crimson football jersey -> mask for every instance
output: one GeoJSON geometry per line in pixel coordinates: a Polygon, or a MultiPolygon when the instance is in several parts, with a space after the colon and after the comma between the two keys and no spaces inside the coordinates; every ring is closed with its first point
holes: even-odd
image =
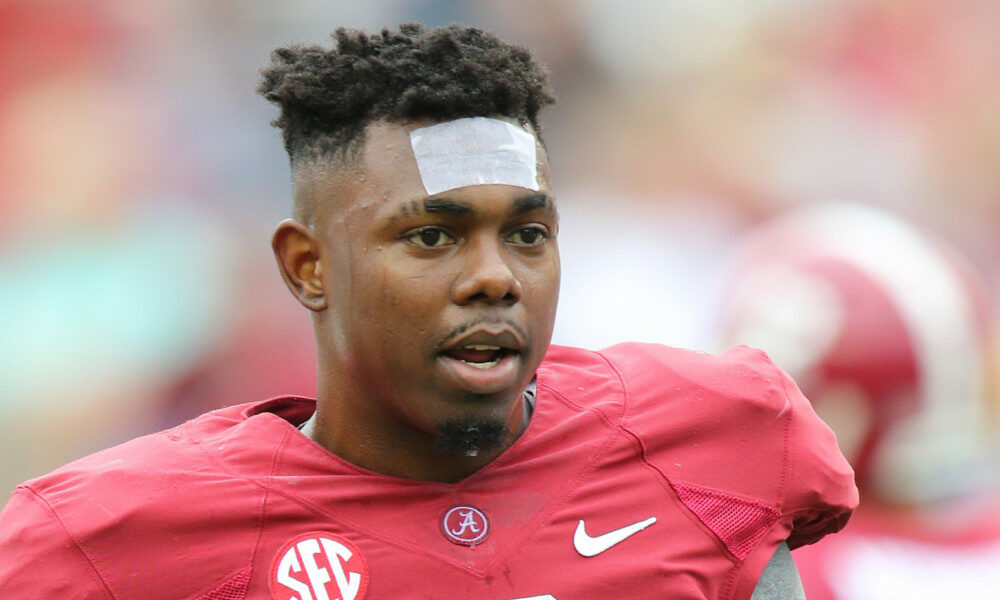
{"type": "Polygon", "coordinates": [[[20,486],[0,516],[0,597],[41,599],[340,600],[420,598],[558,599],[656,598],[691,599],[749,598],[765,565],[783,539],[794,549],[841,528],[858,500],[853,475],[830,432],[790,380],[759,351],[740,346],[718,356],[647,344],[623,344],[598,352],[553,346],[538,370],[535,408],[527,429],[501,457],[454,485],[397,478],[368,471],[341,460],[296,429],[314,411],[314,400],[286,397],[214,411],[180,426],[100,452],[20,486]]]}

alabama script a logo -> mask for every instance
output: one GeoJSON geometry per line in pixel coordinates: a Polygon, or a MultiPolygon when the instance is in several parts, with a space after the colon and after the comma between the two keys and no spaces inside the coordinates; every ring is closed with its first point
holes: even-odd
{"type": "Polygon", "coordinates": [[[463,545],[474,546],[485,540],[489,534],[490,525],[485,513],[475,507],[467,506],[456,506],[446,511],[443,515],[441,521],[441,530],[448,539],[454,543],[463,545]]]}
{"type": "Polygon", "coordinates": [[[369,575],[367,564],[363,556],[354,545],[343,537],[326,532],[312,532],[298,536],[287,543],[275,554],[269,574],[269,589],[274,600],[362,600],[368,587],[369,575]]]}

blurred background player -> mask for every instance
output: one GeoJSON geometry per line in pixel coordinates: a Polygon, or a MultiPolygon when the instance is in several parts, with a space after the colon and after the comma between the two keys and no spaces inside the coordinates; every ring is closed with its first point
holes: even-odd
{"type": "Polygon", "coordinates": [[[840,447],[855,468],[863,502],[843,535],[793,553],[809,600],[997,598],[1000,591],[1000,504],[996,455],[996,409],[991,382],[992,309],[981,280],[962,256],[890,214],[861,205],[826,202],[795,211],[760,226],[739,244],[723,318],[724,342],[758,345],[791,373],[819,413],[837,433],[840,447]]]}

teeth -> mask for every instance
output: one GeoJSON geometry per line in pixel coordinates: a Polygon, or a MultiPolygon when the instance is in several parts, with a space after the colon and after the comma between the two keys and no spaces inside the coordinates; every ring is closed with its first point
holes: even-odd
{"type": "Polygon", "coordinates": [[[495,351],[500,350],[500,346],[477,344],[469,344],[464,347],[465,349],[482,351],[483,350],[490,350],[495,351]]]}
{"type": "Polygon", "coordinates": [[[475,367],[481,369],[488,369],[498,364],[500,359],[495,359],[488,362],[471,362],[463,360],[461,362],[475,367]]]}

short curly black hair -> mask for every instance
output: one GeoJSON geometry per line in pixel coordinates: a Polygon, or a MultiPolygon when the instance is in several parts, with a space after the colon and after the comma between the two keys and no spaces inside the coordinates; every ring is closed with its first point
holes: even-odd
{"type": "Polygon", "coordinates": [[[283,131],[284,145],[293,164],[298,158],[335,155],[352,147],[368,123],[380,120],[403,122],[426,119],[438,121],[477,116],[506,116],[530,125],[539,133],[538,110],[555,101],[544,68],[534,61],[528,50],[503,41],[480,29],[453,24],[435,29],[412,23],[400,25],[398,31],[383,29],[378,35],[340,27],[332,34],[336,48],[292,45],[273,50],[271,65],[262,70],[263,79],[257,91],[281,108],[279,117],[272,122],[283,131]]]}

